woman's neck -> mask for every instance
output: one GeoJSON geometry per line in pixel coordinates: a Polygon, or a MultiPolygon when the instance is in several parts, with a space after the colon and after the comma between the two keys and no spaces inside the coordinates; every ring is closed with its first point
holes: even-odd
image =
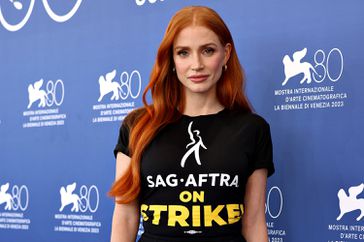
{"type": "Polygon", "coordinates": [[[186,97],[185,102],[185,107],[182,113],[189,116],[194,116],[212,114],[217,113],[225,108],[224,107],[221,103],[220,103],[216,97],[208,97],[201,95],[192,95],[194,96],[190,96],[186,97]]]}

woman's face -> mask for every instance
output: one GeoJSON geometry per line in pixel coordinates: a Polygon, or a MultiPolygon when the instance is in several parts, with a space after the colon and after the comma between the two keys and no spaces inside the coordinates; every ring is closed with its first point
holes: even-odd
{"type": "Polygon", "coordinates": [[[185,93],[187,98],[191,95],[197,94],[210,95],[216,96],[216,84],[220,78],[224,67],[230,56],[231,45],[229,43],[225,46],[222,45],[218,37],[214,32],[207,28],[202,26],[190,26],[183,29],[175,38],[173,46],[173,57],[176,73],[179,80],[183,85],[185,89],[185,93]]]}

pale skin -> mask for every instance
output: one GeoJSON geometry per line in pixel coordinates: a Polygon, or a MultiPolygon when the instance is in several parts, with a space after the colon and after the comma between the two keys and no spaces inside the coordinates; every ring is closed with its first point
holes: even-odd
{"type": "MultiPolygon", "coordinates": [[[[216,96],[216,84],[220,78],[225,64],[229,60],[231,49],[231,44],[222,45],[217,35],[208,28],[200,26],[190,26],[185,28],[177,35],[173,44],[173,59],[175,66],[175,72],[185,91],[185,109],[180,111],[184,114],[190,116],[196,116],[216,113],[224,109],[223,105],[219,102],[216,96]]],[[[247,181],[245,197],[245,211],[242,221],[242,234],[248,242],[268,242],[267,228],[265,217],[265,199],[267,175],[267,169],[259,169],[254,171],[247,181]]],[[[129,204],[115,204],[112,226],[111,242],[134,242],[137,234],[139,221],[139,206],[137,200],[129,204]]],[[[118,179],[126,170],[130,163],[130,158],[119,152],[117,156],[116,167],[116,179],[118,179]]]]}
{"type": "Polygon", "coordinates": [[[252,175],[248,179],[246,186],[245,198],[244,205],[245,212],[243,216],[242,223],[242,233],[247,242],[268,242],[268,236],[266,223],[265,212],[266,189],[267,173],[267,169],[259,169],[254,171],[252,175]]]}
{"type": "Polygon", "coordinates": [[[185,108],[182,112],[187,115],[193,116],[216,113],[224,108],[217,99],[216,94],[216,84],[220,78],[222,73],[223,67],[227,62],[230,56],[231,47],[230,43],[223,46],[214,32],[205,27],[199,26],[191,26],[183,29],[176,37],[173,46],[173,58],[178,79],[182,84],[185,91],[185,108]]]}
{"type": "MultiPolygon", "coordinates": [[[[113,215],[111,237],[111,242],[135,242],[139,225],[139,205],[137,201],[134,201],[128,204],[119,204],[115,203],[113,215]]],[[[122,176],[125,172],[130,164],[130,157],[120,152],[118,152],[116,160],[116,172],[115,176],[116,180],[122,176]]]]}

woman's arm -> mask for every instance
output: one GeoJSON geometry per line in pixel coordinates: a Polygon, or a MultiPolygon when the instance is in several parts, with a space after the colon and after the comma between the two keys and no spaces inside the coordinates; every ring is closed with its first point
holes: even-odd
{"type": "Polygon", "coordinates": [[[242,220],[242,233],[245,238],[248,242],[268,242],[268,238],[265,214],[266,185],[267,177],[267,169],[259,169],[254,171],[252,175],[248,179],[246,187],[245,198],[244,203],[245,205],[244,210],[244,214],[242,220]]]}
{"type": "MultiPolygon", "coordinates": [[[[139,205],[137,201],[132,202],[127,204],[119,204],[115,203],[113,215],[111,237],[111,242],[135,242],[139,225],[139,205]]],[[[120,178],[124,173],[127,169],[130,163],[130,159],[131,158],[120,152],[117,154],[116,165],[116,172],[115,176],[116,180],[120,178]]]]}

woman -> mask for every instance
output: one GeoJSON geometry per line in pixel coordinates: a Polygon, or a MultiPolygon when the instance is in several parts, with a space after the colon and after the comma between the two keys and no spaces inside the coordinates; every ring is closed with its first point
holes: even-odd
{"type": "Polygon", "coordinates": [[[116,180],[110,192],[116,199],[112,227],[111,242],[135,241],[141,213],[145,231],[139,241],[233,241],[264,242],[268,241],[265,219],[265,196],[266,178],[274,172],[272,157],[272,147],[269,126],[260,116],[253,114],[243,91],[243,75],[230,32],[217,13],[206,7],[187,7],[176,13],[171,20],[161,43],[148,85],[143,97],[144,107],[129,114],[125,119],[120,130],[119,139],[114,152],[116,157],[116,180]],[[146,104],[146,94],[150,89],[153,101],[151,105],[146,104]]]}

